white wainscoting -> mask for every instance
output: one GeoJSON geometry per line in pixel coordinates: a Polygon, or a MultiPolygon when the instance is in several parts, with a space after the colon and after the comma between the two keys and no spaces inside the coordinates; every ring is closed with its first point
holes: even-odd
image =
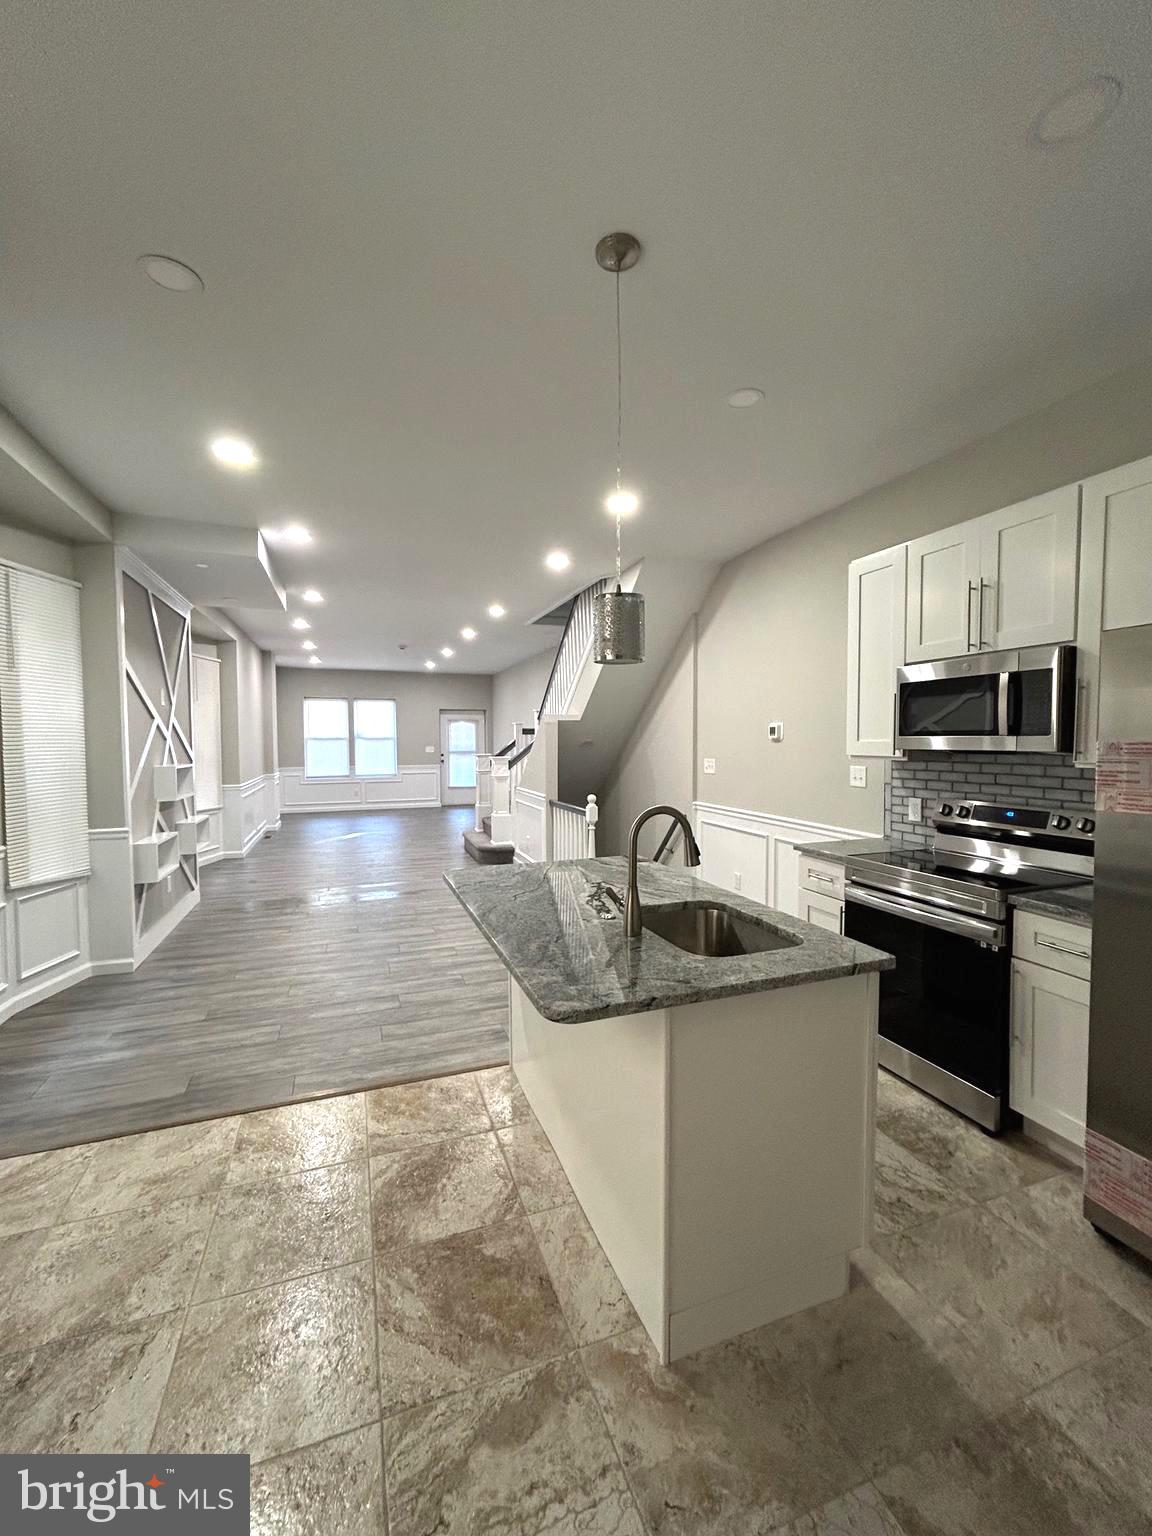
{"type": "Polygon", "coordinates": [[[91,868],[88,892],[90,953],[93,974],[114,974],[133,971],[135,963],[133,848],[130,829],[126,827],[89,828],[89,849],[91,868]]]}
{"type": "Polygon", "coordinates": [[[696,801],[693,807],[695,827],[702,857],[700,876],[707,881],[794,916],[798,914],[798,889],[797,848],[814,842],[874,837],[879,834],[696,801]]]}
{"type": "Polygon", "coordinates": [[[278,774],[263,774],[240,785],[223,784],[222,833],[222,851],[219,857],[240,858],[245,856],[266,831],[273,830],[278,823],[278,774]]]}
{"type": "Polygon", "coordinates": [[[398,778],[306,778],[302,767],[285,767],[280,772],[281,809],[285,814],[315,811],[432,808],[440,806],[440,773],[438,764],[400,765],[398,778]]]}
{"type": "Polygon", "coordinates": [[[207,810],[207,830],[197,852],[198,866],[202,868],[219,860],[224,856],[223,839],[223,810],[221,806],[207,810]]]}
{"type": "Polygon", "coordinates": [[[546,820],[548,813],[548,805],[544,793],[518,786],[514,792],[513,811],[514,823],[515,861],[522,863],[542,861],[546,856],[546,820]]]}
{"type": "Polygon", "coordinates": [[[10,891],[6,884],[6,850],[0,850],[0,1021],[88,977],[92,971],[90,960],[87,877],[10,891]]]}

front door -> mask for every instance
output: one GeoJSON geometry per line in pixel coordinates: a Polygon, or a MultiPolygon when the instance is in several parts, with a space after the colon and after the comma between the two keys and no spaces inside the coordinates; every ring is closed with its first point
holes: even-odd
{"type": "Polygon", "coordinates": [[[441,728],[441,803],[445,805],[475,804],[476,782],[476,756],[485,750],[485,715],[483,711],[442,711],[440,716],[441,728]]]}

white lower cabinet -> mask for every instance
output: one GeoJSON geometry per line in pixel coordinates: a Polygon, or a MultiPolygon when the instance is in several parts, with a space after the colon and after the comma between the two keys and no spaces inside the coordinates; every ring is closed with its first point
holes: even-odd
{"type": "Polygon", "coordinates": [[[1090,983],[1085,979],[1027,961],[1015,960],[1012,967],[1012,1022],[1011,1105],[1019,1114],[1078,1146],[1083,1146],[1087,1091],[1090,983]]]}
{"type": "Polygon", "coordinates": [[[799,916],[801,920],[838,934],[843,932],[844,903],[830,896],[819,894],[813,894],[801,889],[799,893],[799,916]]]}

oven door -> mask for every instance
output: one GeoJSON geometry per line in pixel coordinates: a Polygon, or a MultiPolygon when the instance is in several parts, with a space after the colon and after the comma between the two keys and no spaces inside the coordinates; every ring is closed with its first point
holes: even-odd
{"type": "Polygon", "coordinates": [[[879,1063],[994,1132],[1003,1128],[1007,1111],[1009,1052],[1010,955],[1002,924],[948,911],[929,909],[897,896],[850,885],[846,888],[845,935],[895,956],[895,969],[880,974],[879,1063]]]}

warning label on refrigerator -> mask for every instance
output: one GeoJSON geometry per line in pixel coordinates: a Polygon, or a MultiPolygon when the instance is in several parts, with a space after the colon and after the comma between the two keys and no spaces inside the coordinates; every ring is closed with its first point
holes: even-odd
{"type": "Polygon", "coordinates": [[[1089,1129],[1086,1135],[1085,1194],[1102,1207],[1120,1217],[1140,1232],[1152,1236],[1152,1160],[1116,1143],[1089,1129]]]}
{"type": "Polygon", "coordinates": [[[1152,814],[1152,741],[1127,741],[1103,740],[1099,745],[1096,781],[1096,804],[1099,813],[1116,812],[1135,814],[1152,814]]]}

